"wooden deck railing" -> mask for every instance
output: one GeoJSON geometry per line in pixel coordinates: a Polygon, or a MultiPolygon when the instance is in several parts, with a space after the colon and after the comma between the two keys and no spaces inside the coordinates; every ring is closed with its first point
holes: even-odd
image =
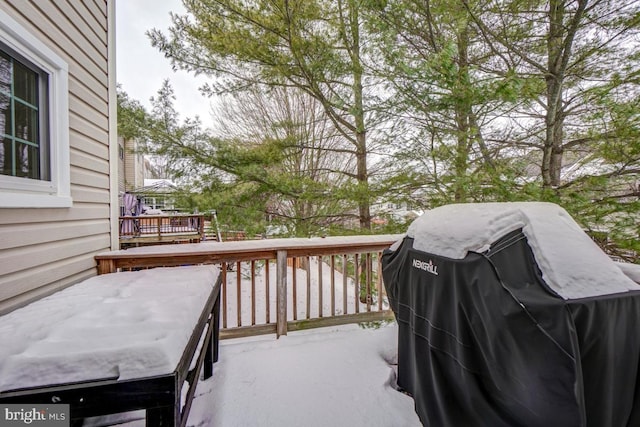
{"type": "Polygon", "coordinates": [[[99,275],[122,270],[207,263],[219,264],[223,275],[221,337],[226,338],[269,333],[275,333],[279,336],[293,330],[350,323],[378,321],[393,318],[386,300],[381,274],[381,252],[402,236],[398,235],[375,235],[303,239],[274,239],[153,246],[108,252],[96,256],[99,275]]]}
{"type": "Polygon", "coordinates": [[[143,243],[174,243],[182,241],[189,242],[196,242],[204,239],[205,234],[204,223],[204,215],[179,214],[181,215],[153,215],[125,216],[119,217],[119,230],[121,247],[126,246],[134,246],[143,243]]]}

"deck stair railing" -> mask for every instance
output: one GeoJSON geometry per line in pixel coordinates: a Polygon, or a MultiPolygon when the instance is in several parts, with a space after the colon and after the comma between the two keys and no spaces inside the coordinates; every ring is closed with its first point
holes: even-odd
{"type": "Polygon", "coordinates": [[[188,242],[197,242],[203,240],[205,236],[204,219],[204,215],[198,214],[177,214],[175,215],[155,215],[123,216],[119,217],[119,229],[120,241],[122,246],[131,246],[143,243],[165,243],[188,242]]]}
{"type": "Polygon", "coordinates": [[[192,264],[212,263],[220,265],[223,278],[221,309],[221,337],[226,338],[273,333],[279,336],[294,330],[351,323],[382,321],[392,318],[382,283],[381,262],[382,251],[398,239],[400,235],[374,235],[301,239],[272,239],[155,246],[108,252],[96,256],[99,274],[123,270],[192,264]]]}

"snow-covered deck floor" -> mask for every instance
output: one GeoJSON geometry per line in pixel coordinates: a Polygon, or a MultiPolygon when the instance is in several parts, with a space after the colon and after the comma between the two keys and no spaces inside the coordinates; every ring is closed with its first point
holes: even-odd
{"type": "MultiPolygon", "coordinates": [[[[188,422],[189,426],[234,427],[245,426],[314,427],[337,426],[404,427],[421,426],[413,407],[413,399],[392,389],[393,374],[390,362],[395,360],[397,329],[395,324],[378,329],[362,329],[355,325],[290,333],[278,340],[273,336],[268,336],[221,341],[219,362],[215,365],[213,378],[199,384],[188,422]]],[[[142,419],[124,424],[128,427],[144,426],[142,419]]],[[[105,424],[85,423],[93,426],[105,424]]]]}

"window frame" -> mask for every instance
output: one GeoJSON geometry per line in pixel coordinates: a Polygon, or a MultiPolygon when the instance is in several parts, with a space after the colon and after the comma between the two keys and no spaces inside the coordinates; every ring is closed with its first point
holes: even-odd
{"type": "MultiPolygon", "coordinates": [[[[68,64],[58,55],[6,13],[0,10],[0,41],[19,56],[14,59],[21,60],[20,56],[48,75],[48,95],[41,106],[47,115],[48,134],[45,140],[48,147],[43,147],[48,153],[49,174],[48,179],[34,179],[4,175],[0,175],[0,208],[63,208],[72,206],[70,187],[70,175],[68,89],[68,64]]],[[[12,57],[12,52],[6,52],[12,57]]]]}

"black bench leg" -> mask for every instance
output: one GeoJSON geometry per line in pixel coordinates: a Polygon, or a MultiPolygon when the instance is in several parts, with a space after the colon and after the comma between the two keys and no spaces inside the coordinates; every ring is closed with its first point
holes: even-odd
{"type": "Polygon", "coordinates": [[[220,297],[219,295],[214,306],[213,315],[213,332],[212,339],[213,351],[212,349],[213,355],[213,363],[218,362],[219,348],[219,343],[220,321],[220,297]]]}
{"type": "Polygon", "coordinates": [[[220,308],[220,299],[218,296],[213,308],[210,326],[213,328],[210,341],[206,350],[204,366],[204,379],[207,379],[211,377],[213,373],[213,363],[218,362],[219,348],[219,330],[220,324],[219,320],[220,308]]]}
{"type": "Polygon", "coordinates": [[[174,427],[178,426],[178,418],[176,413],[176,409],[172,406],[165,406],[146,410],[146,427],[174,427]]]}

